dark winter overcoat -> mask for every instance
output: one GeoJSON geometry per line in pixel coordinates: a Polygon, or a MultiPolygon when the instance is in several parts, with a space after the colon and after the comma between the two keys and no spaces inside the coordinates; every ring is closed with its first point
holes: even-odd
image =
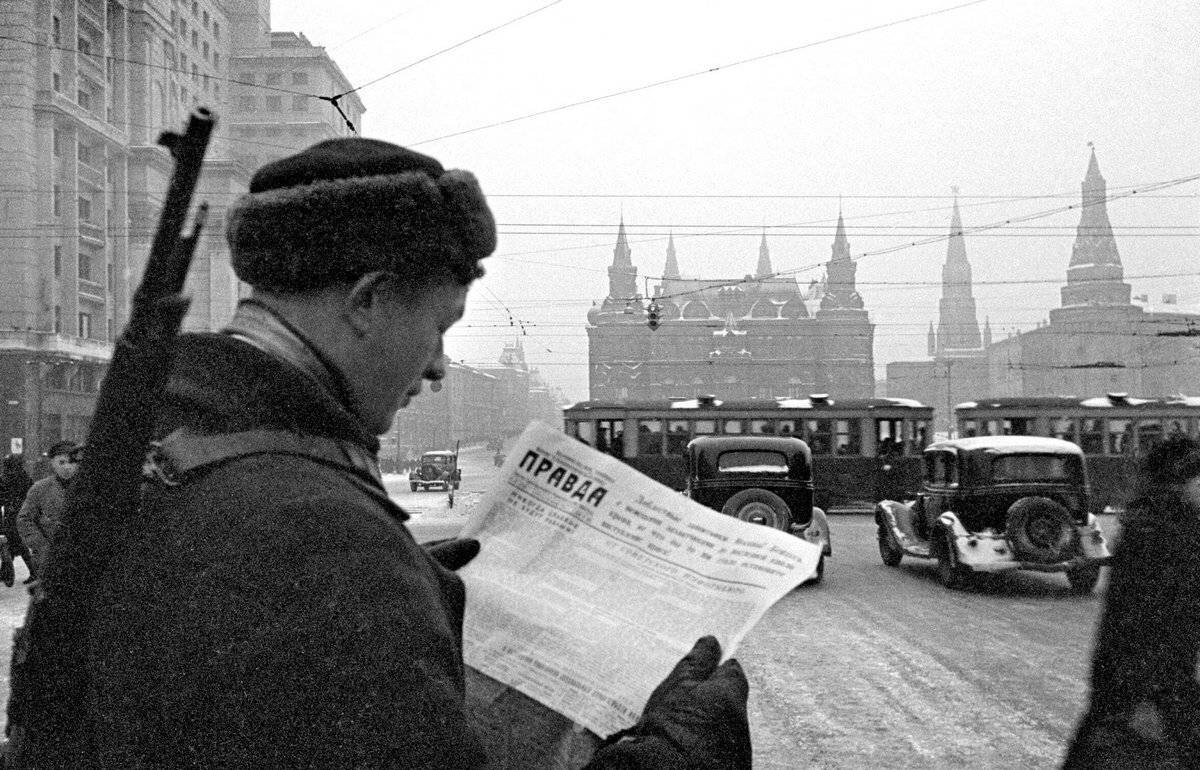
{"type": "MultiPolygon", "coordinates": [[[[464,718],[461,637],[464,590],[461,580],[431,559],[401,524],[406,517],[371,476],[351,467],[292,456],[267,454],[240,458],[202,470],[179,486],[150,486],[141,517],[122,534],[123,552],[102,580],[88,669],[100,763],[108,766],[215,767],[347,767],[470,768],[483,763],[478,741],[464,718]]],[[[201,432],[232,432],[268,427],[356,442],[373,451],[378,445],[331,392],[301,370],[236,339],[220,334],[184,335],[174,368],[160,432],[184,425],[201,432]]]]}

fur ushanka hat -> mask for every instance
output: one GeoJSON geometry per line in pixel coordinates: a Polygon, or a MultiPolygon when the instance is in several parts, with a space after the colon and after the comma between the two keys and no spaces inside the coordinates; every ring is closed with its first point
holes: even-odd
{"type": "Polygon", "coordinates": [[[385,270],[421,281],[441,271],[465,283],[482,274],[476,262],[490,254],[496,247],[495,223],[475,176],[464,170],[446,170],[433,158],[384,141],[354,137],[322,141],[297,154],[264,165],[252,177],[249,193],[239,198],[228,212],[227,239],[231,249],[233,269],[240,279],[259,289],[288,293],[317,289],[355,280],[370,271],[385,270]]]}

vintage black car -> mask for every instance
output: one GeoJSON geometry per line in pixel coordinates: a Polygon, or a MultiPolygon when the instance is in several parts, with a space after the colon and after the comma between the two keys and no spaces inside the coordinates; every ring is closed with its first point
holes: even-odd
{"type": "Polygon", "coordinates": [[[449,450],[437,450],[423,453],[419,463],[409,474],[410,491],[424,490],[435,487],[445,490],[453,489],[458,490],[461,482],[461,470],[458,466],[458,457],[457,452],[449,450]]]}
{"type": "Polygon", "coordinates": [[[1018,570],[1064,572],[1073,591],[1088,594],[1098,582],[1100,566],[1110,557],[1106,542],[1090,506],[1089,488],[1080,447],[1065,440],[1025,436],[990,436],[942,441],[925,448],[922,490],[914,501],[880,501],[875,509],[880,554],[885,565],[897,567],[905,555],[937,559],[939,579],[949,588],[962,587],[973,573],[1018,570]]]}
{"type": "Polygon", "coordinates": [[[831,554],[828,522],[824,511],[814,506],[811,453],[804,441],[794,437],[721,435],[695,438],[687,444],[684,454],[686,474],[685,494],[705,506],[748,522],[760,524],[794,534],[821,547],[822,552],[814,578],[817,582],[823,577],[825,558],[831,554]]]}

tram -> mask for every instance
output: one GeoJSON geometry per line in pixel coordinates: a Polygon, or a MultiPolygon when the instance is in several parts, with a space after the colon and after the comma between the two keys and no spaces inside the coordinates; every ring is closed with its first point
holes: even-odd
{"type": "Polygon", "coordinates": [[[1122,393],[1112,393],[1105,396],[1082,399],[1064,396],[991,398],[957,404],[953,412],[959,437],[995,435],[1024,435],[1054,437],[1071,441],[1083,449],[1091,489],[1092,507],[1097,512],[1124,509],[1133,482],[1138,457],[1162,437],[1181,433],[1195,437],[1200,429],[1200,397],[1135,398],[1122,393]]]}
{"type": "Polygon", "coordinates": [[[683,449],[693,437],[713,435],[793,435],[806,441],[812,452],[816,504],[825,509],[872,509],[876,500],[909,498],[919,488],[922,451],[928,442],[933,409],[914,400],[888,398],[843,400],[816,393],[810,397],[767,400],[723,401],[711,396],[686,399],[614,402],[584,401],[563,409],[565,432],[620,459],[649,476],[677,490],[683,490],[685,475],[683,449]]]}

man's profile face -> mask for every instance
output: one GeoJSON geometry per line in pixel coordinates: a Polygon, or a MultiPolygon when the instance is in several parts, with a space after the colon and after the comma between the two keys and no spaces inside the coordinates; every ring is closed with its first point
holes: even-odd
{"type": "Polygon", "coordinates": [[[50,464],[52,471],[56,476],[64,481],[70,480],[75,474],[78,467],[78,462],[71,455],[65,454],[60,454],[53,456],[50,460],[50,464]]]}
{"type": "Polygon", "coordinates": [[[396,411],[408,404],[422,389],[423,380],[438,381],[445,375],[443,361],[443,334],[463,316],[468,287],[452,282],[431,287],[428,291],[413,297],[394,296],[386,300],[385,307],[368,340],[377,406],[375,413],[367,416],[376,435],[389,430],[396,411]]]}

